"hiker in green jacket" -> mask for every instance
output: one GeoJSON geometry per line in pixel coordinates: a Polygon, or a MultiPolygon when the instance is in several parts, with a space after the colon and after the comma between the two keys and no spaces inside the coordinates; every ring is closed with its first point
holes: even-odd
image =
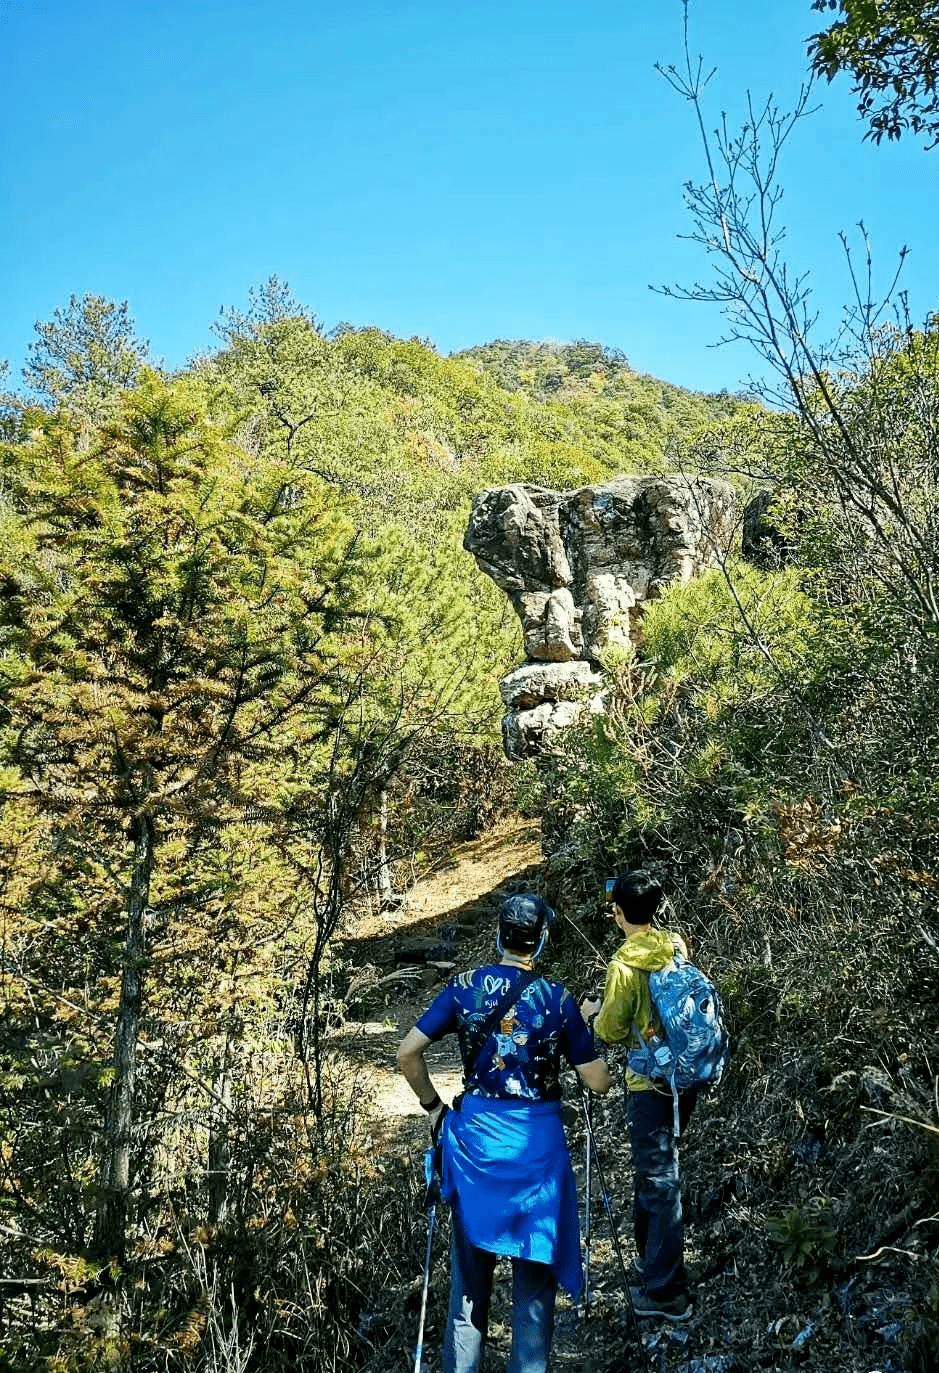
{"type": "MultiPolygon", "coordinates": [[[[626,1068],[626,1111],[634,1173],[634,1229],[641,1285],[630,1289],[636,1316],[680,1322],[692,1314],[683,1256],[683,1233],[678,1152],[672,1097],[667,1086],[626,1068]]],[[[602,998],[587,997],[580,1008],[587,1023],[595,1016],[594,1031],[602,1040],[635,1048],[661,1030],[649,989],[649,973],[667,966],[676,948],[686,956],[687,949],[679,934],[652,927],[652,921],[665,895],[657,882],[641,869],[618,876],[610,893],[613,919],[625,938],[610,960],[602,998]]],[[[679,1121],[682,1134],[695,1103],[697,1087],[679,1093],[679,1121]]]]}

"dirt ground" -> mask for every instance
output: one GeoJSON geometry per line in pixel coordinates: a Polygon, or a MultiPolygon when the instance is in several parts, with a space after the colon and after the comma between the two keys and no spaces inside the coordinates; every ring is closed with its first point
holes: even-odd
{"type": "MultiPolygon", "coordinates": [[[[388,1133],[399,1135],[401,1124],[420,1126],[415,1136],[422,1141],[425,1130],[424,1113],[396,1067],[394,1056],[398,1043],[453,972],[492,955],[495,913],[503,895],[537,881],[541,860],[540,833],[536,824],[516,822],[504,825],[455,849],[449,860],[421,878],[408,892],[399,909],[357,912],[345,947],[362,969],[364,1006],[375,1017],[351,1021],[343,1028],[355,1057],[367,1074],[377,1122],[388,1121],[388,1133]]],[[[459,1053],[454,1036],[430,1048],[426,1061],[442,1098],[449,1101],[462,1087],[459,1053]]]]}
{"type": "MultiPolygon", "coordinates": [[[[909,1300],[902,1291],[902,1270],[886,1264],[868,1276],[844,1281],[788,1272],[775,1258],[743,1185],[715,1186],[719,1159],[725,1160],[727,1126],[718,1099],[703,1101],[696,1110],[682,1154],[683,1191],[686,1195],[686,1259],[695,1292],[695,1313],[688,1325],[638,1324],[631,1317],[624,1278],[633,1261],[629,1151],[622,1122],[622,1088],[616,1085],[608,1098],[594,1101],[594,1124],[606,1191],[593,1170],[588,1252],[589,1302],[576,1308],[562,1292],[559,1297],[552,1368],[592,1373],[745,1373],[752,1369],[802,1370],[806,1373],[897,1373],[914,1366],[899,1350],[909,1319],[909,1300]]],[[[454,970],[492,959],[496,913],[506,893],[540,886],[541,850],[537,825],[510,823],[456,850],[446,864],[420,878],[396,911],[358,911],[346,935],[344,953],[358,970],[348,993],[350,1016],[334,1042],[361,1077],[372,1104],[372,1130],[376,1151],[408,1155],[418,1171],[427,1133],[424,1115],[394,1065],[397,1043],[454,970]]],[[[428,1309],[424,1373],[437,1373],[447,1287],[447,1217],[440,1217],[428,1309]]],[[[484,1373],[504,1369],[509,1343],[507,1320],[510,1304],[508,1264],[498,1271],[484,1373]]],[[[566,1074],[565,1121],[581,1199],[583,1233],[588,1229],[584,1203],[586,1136],[576,1076],[566,1074]]],[[[450,1099],[461,1087],[456,1040],[450,1037],[428,1053],[428,1067],[443,1098],[450,1099]]],[[[400,1342],[376,1351],[368,1373],[401,1373],[412,1366],[413,1352],[400,1342]]],[[[416,1315],[421,1275],[417,1272],[402,1301],[416,1315]]],[[[592,959],[585,950],[585,979],[593,975],[592,959]]]]}

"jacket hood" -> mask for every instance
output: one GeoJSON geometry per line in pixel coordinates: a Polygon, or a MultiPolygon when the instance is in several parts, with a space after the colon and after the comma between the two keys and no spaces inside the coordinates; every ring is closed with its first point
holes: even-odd
{"type": "Polygon", "coordinates": [[[679,936],[665,930],[651,929],[631,936],[617,949],[615,957],[628,966],[648,972],[656,971],[666,966],[672,959],[676,944],[682,952],[686,953],[684,942],[679,936]]]}

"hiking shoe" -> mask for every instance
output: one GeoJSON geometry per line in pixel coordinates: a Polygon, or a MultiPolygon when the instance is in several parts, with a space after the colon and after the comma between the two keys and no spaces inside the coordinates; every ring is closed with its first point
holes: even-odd
{"type": "Polygon", "coordinates": [[[638,1319],[662,1319],[675,1323],[682,1323],[692,1316],[692,1305],[686,1296],[678,1296],[660,1301],[653,1298],[643,1287],[629,1287],[633,1310],[638,1319]]]}

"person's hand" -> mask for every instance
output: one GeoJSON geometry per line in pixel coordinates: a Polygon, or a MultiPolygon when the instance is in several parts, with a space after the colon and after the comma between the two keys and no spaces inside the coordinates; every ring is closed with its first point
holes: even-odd
{"type": "Polygon", "coordinates": [[[432,1145],[436,1145],[439,1137],[440,1130],[444,1117],[450,1109],[448,1104],[441,1101],[440,1104],[427,1114],[431,1132],[432,1145]]]}
{"type": "Polygon", "coordinates": [[[584,1020],[588,1023],[597,1016],[602,1006],[602,997],[598,994],[592,993],[585,997],[580,1004],[580,1012],[584,1020]]]}

